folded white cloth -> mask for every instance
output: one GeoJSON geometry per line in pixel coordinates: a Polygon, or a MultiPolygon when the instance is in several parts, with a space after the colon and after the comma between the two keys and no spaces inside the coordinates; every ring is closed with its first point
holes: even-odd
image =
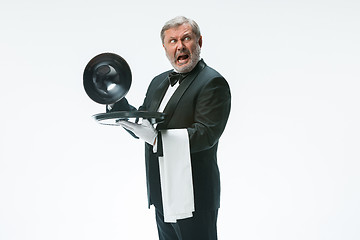
{"type": "Polygon", "coordinates": [[[163,157],[159,157],[159,163],[161,187],[162,193],[163,207],[164,221],[174,223],[178,220],[191,217],[195,209],[194,202],[193,185],[189,143],[188,134],[186,129],[172,129],[161,131],[163,146],[163,157]]]}

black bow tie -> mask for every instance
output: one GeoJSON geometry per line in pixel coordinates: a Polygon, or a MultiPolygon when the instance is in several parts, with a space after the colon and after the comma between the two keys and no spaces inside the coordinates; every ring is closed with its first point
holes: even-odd
{"type": "Polygon", "coordinates": [[[175,72],[171,72],[168,77],[168,78],[172,87],[173,86],[179,81],[179,85],[183,79],[188,75],[186,74],[184,74],[175,72]]]}

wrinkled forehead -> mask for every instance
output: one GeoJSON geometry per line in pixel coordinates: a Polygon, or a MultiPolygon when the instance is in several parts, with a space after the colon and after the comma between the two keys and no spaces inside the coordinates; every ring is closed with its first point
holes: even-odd
{"type": "Polygon", "coordinates": [[[164,32],[165,38],[173,37],[177,37],[185,35],[195,35],[192,28],[190,24],[185,23],[180,25],[172,27],[168,29],[164,32]]]}

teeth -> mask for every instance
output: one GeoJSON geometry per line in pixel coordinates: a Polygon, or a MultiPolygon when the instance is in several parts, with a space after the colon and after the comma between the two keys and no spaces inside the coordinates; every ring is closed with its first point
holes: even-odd
{"type": "Polygon", "coordinates": [[[184,60],[188,58],[188,55],[181,55],[183,56],[179,56],[178,59],[179,60],[184,60]]]}

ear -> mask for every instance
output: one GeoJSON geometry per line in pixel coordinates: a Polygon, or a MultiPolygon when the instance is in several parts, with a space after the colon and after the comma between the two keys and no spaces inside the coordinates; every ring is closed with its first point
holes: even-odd
{"type": "Polygon", "coordinates": [[[200,36],[198,43],[201,49],[202,45],[202,36],[200,36]]]}

